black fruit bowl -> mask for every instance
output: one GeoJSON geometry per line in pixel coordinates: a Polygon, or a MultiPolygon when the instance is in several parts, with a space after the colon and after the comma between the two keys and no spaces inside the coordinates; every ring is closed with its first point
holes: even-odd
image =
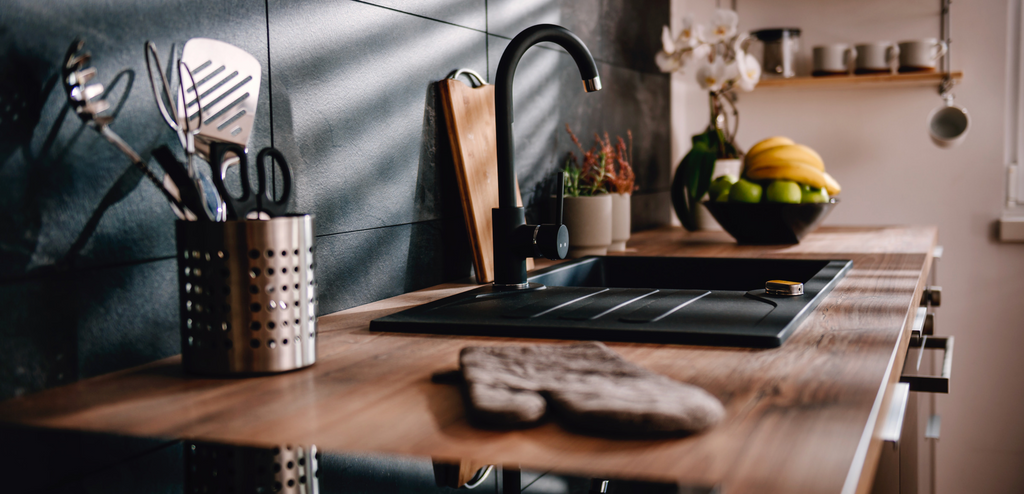
{"type": "Polygon", "coordinates": [[[718,223],[741,244],[796,244],[807,234],[815,230],[839,202],[833,197],[828,203],[812,203],[790,204],[765,202],[761,203],[721,202],[706,201],[703,203],[718,223]]]}

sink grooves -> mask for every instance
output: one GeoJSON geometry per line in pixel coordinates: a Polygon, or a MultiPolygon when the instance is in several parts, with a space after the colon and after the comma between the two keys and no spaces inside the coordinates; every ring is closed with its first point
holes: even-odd
{"type": "Polygon", "coordinates": [[[661,292],[663,295],[651,301],[645,305],[619,319],[624,322],[635,323],[646,323],[655,322],[700,299],[710,294],[710,291],[702,290],[674,290],[661,292]]]}
{"type": "Polygon", "coordinates": [[[535,318],[547,314],[555,310],[563,308],[600,293],[608,292],[609,288],[578,288],[564,291],[560,293],[550,292],[540,300],[511,310],[501,315],[506,318],[518,319],[535,318]]]}
{"type": "Polygon", "coordinates": [[[595,320],[631,304],[660,291],[656,289],[616,289],[609,292],[600,297],[596,297],[584,305],[562,315],[561,319],[582,321],[585,320],[595,320]]]}
{"type": "Polygon", "coordinates": [[[600,291],[591,294],[585,295],[576,299],[566,302],[557,306],[535,314],[529,317],[539,317],[551,312],[565,307],[587,298],[609,291],[607,288],[600,291]]]}

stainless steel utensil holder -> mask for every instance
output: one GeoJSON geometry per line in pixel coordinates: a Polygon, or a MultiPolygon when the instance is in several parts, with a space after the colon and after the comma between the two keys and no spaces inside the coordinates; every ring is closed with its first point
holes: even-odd
{"type": "Polygon", "coordinates": [[[315,445],[306,446],[281,444],[270,448],[251,447],[199,441],[187,441],[183,444],[185,464],[185,493],[240,493],[319,494],[318,465],[320,454],[315,445]]]}
{"type": "Polygon", "coordinates": [[[219,222],[177,221],[176,231],[183,367],[189,372],[212,375],[222,375],[284,372],[313,365],[316,358],[316,292],[313,225],[311,215],[295,215],[270,219],[219,222]]]}

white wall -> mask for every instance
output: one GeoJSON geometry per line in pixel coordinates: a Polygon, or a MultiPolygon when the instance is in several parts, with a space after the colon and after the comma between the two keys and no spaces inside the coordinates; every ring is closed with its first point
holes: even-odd
{"type": "MultiPolygon", "coordinates": [[[[951,395],[938,397],[937,406],[943,420],[937,458],[937,493],[1022,493],[1024,487],[1024,244],[996,243],[994,227],[1004,205],[1004,141],[1006,93],[1006,52],[1008,0],[974,0],[953,3],[953,65],[965,73],[964,81],[955,91],[957,103],[967,108],[972,118],[970,133],[961,147],[940,151],[929,140],[925,123],[930,111],[941,103],[934,87],[869,87],[845,90],[765,88],[741,95],[738,143],[744,149],[766,136],[786,135],[821,152],[829,171],[843,186],[841,202],[826,225],[937,224],[945,251],[938,276],[944,291],[943,307],[937,309],[936,332],[957,336],[951,395]]],[[[803,74],[808,73],[811,46],[830,42],[895,41],[939,35],[939,0],[829,0],[778,0],[759,2],[740,0],[738,7],[743,31],[767,27],[800,27],[803,31],[800,50],[803,74]]],[[[673,155],[676,161],[689,149],[689,137],[707,125],[706,98],[687,77],[675,76],[673,88],[673,155]]],[[[715,7],[714,0],[674,0],[673,19],[689,11],[705,21],[715,7]]]]}

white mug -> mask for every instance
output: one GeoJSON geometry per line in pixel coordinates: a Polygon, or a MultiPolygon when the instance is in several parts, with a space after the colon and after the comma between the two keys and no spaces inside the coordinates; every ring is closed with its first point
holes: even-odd
{"type": "Polygon", "coordinates": [[[899,43],[899,63],[901,71],[905,71],[926,70],[935,69],[937,60],[945,54],[948,50],[948,46],[946,42],[933,38],[925,38],[925,39],[906,41],[899,43]]]}
{"type": "Polygon", "coordinates": [[[886,72],[895,72],[900,52],[900,48],[895,44],[890,42],[885,41],[871,43],[859,44],[855,47],[857,52],[856,61],[856,72],[861,73],[886,72]]]}
{"type": "Polygon", "coordinates": [[[932,140],[939,147],[948,148],[958,145],[963,141],[968,132],[970,121],[969,115],[964,108],[954,105],[951,97],[946,97],[945,104],[932,111],[929,117],[929,133],[932,140]]]}
{"type": "Polygon", "coordinates": [[[852,65],[857,56],[857,50],[853,46],[845,44],[832,44],[828,45],[816,46],[813,49],[813,75],[846,74],[852,71],[852,65]]]}

